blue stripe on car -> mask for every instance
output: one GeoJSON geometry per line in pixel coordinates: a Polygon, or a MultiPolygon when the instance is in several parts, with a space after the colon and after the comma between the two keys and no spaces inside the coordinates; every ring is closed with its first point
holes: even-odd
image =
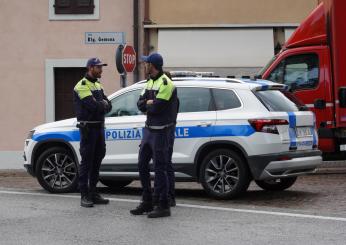
{"type": "Polygon", "coordinates": [[[67,141],[79,141],[80,139],[80,135],[79,130],[73,130],[71,131],[66,131],[54,132],[50,132],[34,134],[32,138],[35,141],[42,141],[52,139],[59,139],[67,141]]]}
{"type": "Polygon", "coordinates": [[[313,145],[316,146],[317,144],[317,137],[315,129],[316,123],[316,117],[314,113],[313,116],[313,127],[310,128],[311,132],[313,136],[313,145]]]}
{"type": "MultiPolygon", "coordinates": [[[[256,131],[249,125],[216,125],[218,126],[202,127],[195,126],[179,127],[176,128],[176,138],[192,138],[215,137],[238,136],[242,136],[246,137],[252,135],[256,131]]],[[[116,140],[140,140],[143,134],[141,129],[135,129],[130,128],[126,129],[105,129],[105,138],[107,141],[116,140]]],[[[73,131],[50,132],[44,133],[34,134],[32,139],[35,141],[41,141],[51,139],[59,139],[67,141],[80,141],[80,135],[78,130],[71,130],[73,131]]]]}
{"type": "Polygon", "coordinates": [[[296,125],[296,114],[295,116],[294,112],[288,112],[289,120],[289,131],[290,143],[290,147],[297,147],[297,141],[295,129],[296,125]]]}

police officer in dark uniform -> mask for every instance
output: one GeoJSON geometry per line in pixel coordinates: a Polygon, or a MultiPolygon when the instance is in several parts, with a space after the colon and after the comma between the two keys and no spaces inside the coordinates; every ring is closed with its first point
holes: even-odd
{"type": "Polygon", "coordinates": [[[106,113],[110,111],[112,107],[110,102],[104,94],[102,86],[98,80],[101,76],[102,72],[102,67],[108,65],[103,63],[97,58],[90,58],[87,63],[87,72],[84,78],[79,81],[74,88],[74,104],[78,122],[77,127],[79,128],[81,137],[80,142],[80,146],[81,162],[79,168],[79,186],[81,194],[81,207],[93,207],[94,204],[108,204],[109,200],[103,198],[95,191],[99,176],[99,169],[106,152],[104,122],[106,113]]]}
{"type": "Polygon", "coordinates": [[[171,161],[172,152],[171,145],[173,149],[174,133],[179,104],[177,95],[177,91],[170,78],[164,74],[162,69],[163,63],[163,59],[161,55],[156,52],[148,56],[143,56],[142,59],[146,64],[146,72],[150,75],[147,83],[137,103],[138,109],[147,114],[147,118],[139,151],[139,160],[138,165],[141,183],[143,190],[142,201],[138,207],[130,211],[133,215],[139,215],[147,213],[149,218],[165,217],[171,215],[168,195],[169,189],[168,168],[171,161]],[[158,204],[154,209],[150,177],[149,161],[153,159],[155,175],[154,182],[154,192],[158,199],[158,204]]]}

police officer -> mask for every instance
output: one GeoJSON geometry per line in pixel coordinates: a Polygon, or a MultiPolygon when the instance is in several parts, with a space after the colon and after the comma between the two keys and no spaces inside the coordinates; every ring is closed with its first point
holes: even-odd
{"type": "Polygon", "coordinates": [[[146,64],[146,72],[150,75],[147,83],[137,103],[138,109],[147,114],[147,118],[139,151],[139,160],[138,165],[141,183],[143,190],[142,197],[142,201],[138,207],[130,211],[133,215],[140,215],[148,212],[148,218],[153,218],[170,216],[170,205],[168,197],[169,184],[167,171],[171,160],[171,155],[170,144],[173,147],[174,130],[177,116],[179,102],[178,101],[176,89],[171,80],[164,74],[162,69],[163,63],[163,59],[161,55],[156,52],[148,56],[143,56],[142,59],[146,64]],[[153,201],[150,177],[149,161],[153,159],[155,175],[154,181],[155,187],[154,193],[158,196],[158,205],[153,208],[153,201]]]}
{"type": "Polygon", "coordinates": [[[80,146],[81,162],[79,168],[79,186],[81,194],[81,207],[93,207],[93,204],[108,204],[109,200],[103,198],[95,191],[99,176],[99,170],[101,163],[106,151],[104,126],[105,114],[110,111],[112,107],[110,102],[105,95],[101,84],[98,79],[101,78],[102,71],[102,67],[108,65],[103,63],[97,58],[92,58],[87,61],[87,72],[84,78],[79,81],[74,88],[74,104],[78,122],[77,127],[79,128],[81,137],[80,146]]]}

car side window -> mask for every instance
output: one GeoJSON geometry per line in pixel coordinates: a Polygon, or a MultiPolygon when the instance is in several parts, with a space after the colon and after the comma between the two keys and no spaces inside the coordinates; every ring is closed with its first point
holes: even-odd
{"type": "Polygon", "coordinates": [[[206,88],[188,87],[177,87],[177,92],[180,104],[179,108],[179,112],[196,112],[209,111],[213,109],[213,105],[212,103],[210,89],[206,88]]]}
{"type": "Polygon", "coordinates": [[[230,109],[237,108],[241,106],[241,103],[235,92],[233,90],[221,89],[212,89],[213,97],[214,97],[215,105],[216,110],[225,110],[230,109]]]}
{"type": "Polygon", "coordinates": [[[289,88],[294,90],[301,89],[312,88],[316,87],[319,81],[319,62],[318,55],[311,53],[312,54],[297,55],[288,57],[279,64],[277,68],[273,70],[271,74],[269,75],[268,80],[288,85],[289,88]]]}
{"type": "Polygon", "coordinates": [[[106,117],[111,117],[128,116],[139,115],[143,113],[137,109],[137,102],[139,97],[142,90],[138,89],[139,90],[134,90],[121,95],[116,97],[111,100],[112,105],[112,109],[108,114],[107,112],[106,117]]]}

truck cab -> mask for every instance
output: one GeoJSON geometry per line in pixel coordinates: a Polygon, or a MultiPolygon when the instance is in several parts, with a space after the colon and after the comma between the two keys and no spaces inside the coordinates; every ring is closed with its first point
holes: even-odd
{"type": "Polygon", "coordinates": [[[321,2],[318,6],[300,25],[285,44],[280,52],[262,69],[261,76],[265,79],[280,83],[286,84],[291,92],[308,108],[314,112],[316,116],[316,125],[318,129],[319,147],[326,155],[330,153],[334,154],[346,151],[346,70],[341,68],[346,68],[346,30],[344,24],[346,20],[344,13],[346,12],[346,1],[340,0],[326,0],[321,2]]]}

